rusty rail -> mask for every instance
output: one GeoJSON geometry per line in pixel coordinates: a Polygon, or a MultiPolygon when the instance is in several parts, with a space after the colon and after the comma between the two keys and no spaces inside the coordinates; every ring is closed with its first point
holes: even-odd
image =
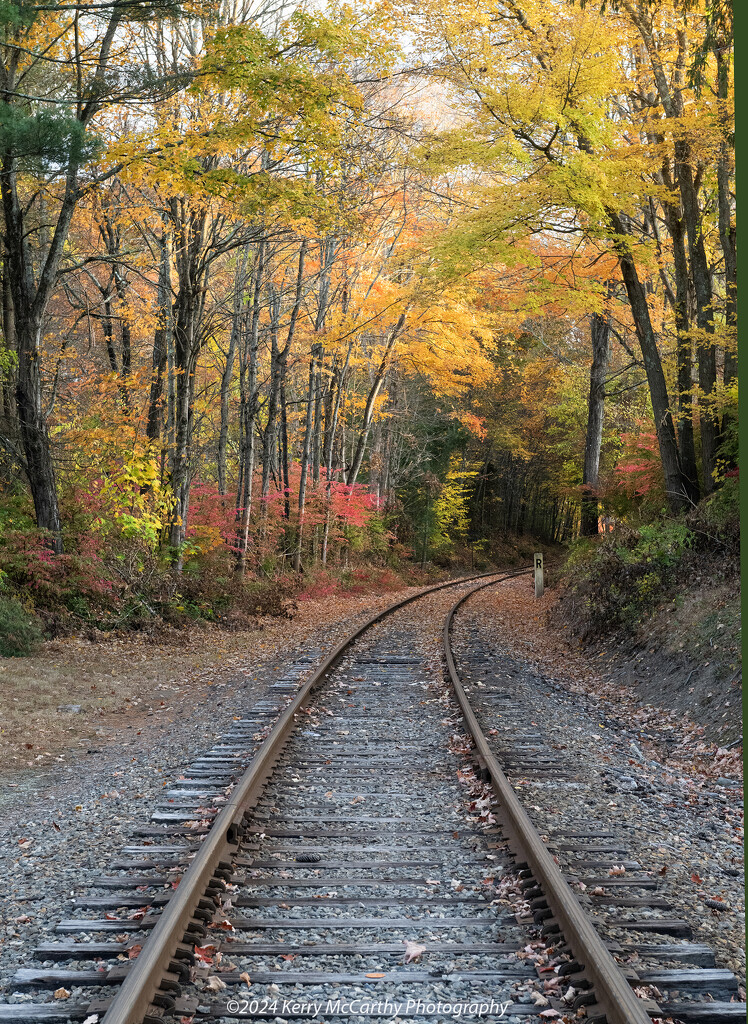
{"type": "MultiPolygon", "coordinates": [[[[595,1010],[604,1014],[609,1024],[650,1024],[650,1016],[643,1003],[636,995],[613,958],[530,820],[491,749],[475,715],[458,675],[451,647],[450,632],[456,611],[474,594],[502,580],[495,580],[476,587],[456,601],[446,617],[443,633],[445,655],[450,678],[468,730],[472,736],[476,752],[489,774],[502,818],[502,830],[517,860],[526,863],[543,892],[546,901],[574,957],[593,986],[598,1005],[595,1010]]],[[[592,1007],[587,1007],[587,1013],[591,1016],[592,1007]]]]}
{"type": "Polygon", "coordinates": [[[355,641],[371,627],[392,613],[420,598],[449,587],[496,575],[500,569],[434,585],[395,603],[372,617],[338,645],[302,686],[293,701],[281,715],[235,788],[228,802],[218,815],[194,859],[185,872],[178,888],[166,906],[123,983],[102,1017],[101,1024],[155,1024],[162,1019],[160,1014],[150,1012],[152,1006],[167,1011],[174,1005],[174,993],[179,991],[180,959],[189,958],[195,935],[189,934],[201,902],[224,886],[222,874],[239,845],[247,817],[259,800],[266,783],[293,732],[296,716],[308,701],[312,693],[355,641]]]}

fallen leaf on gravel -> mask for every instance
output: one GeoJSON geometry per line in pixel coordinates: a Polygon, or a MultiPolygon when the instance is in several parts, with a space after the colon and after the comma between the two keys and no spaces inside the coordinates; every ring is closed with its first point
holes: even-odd
{"type": "Polygon", "coordinates": [[[207,980],[205,988],[209,991],[218,992],[227,988],[227,984],[220,978],[214,975],[207,980]]]}
{"type": "Polygon", "coordinates": [[[404,956],[403,958],[405,963],[409,963],[419,958],[426,950],[426,946],[418,944],[408,940],[404,940],[405,947],[404,956]]]}
{"type": "Polygon", "coordinates": [[[625,875],[626,871],[625,866],[621,865],[614,865],[608,872],[608,876],[620,876],[625,875]]]}
{"type": "Polygon", "coordinates": [[[554,1009],[547,1009],[540,1012],[539,1016],[546,1018],[555,1018],[561,1016],[559,1012],[554,1009]]]}
{"type": "Polygon", "coordinates": [[[290,962],[294,960],[296,956],[295,954],[284,954],[280,956],[280,958],[288,962],[290,962]]]}
{"type": "Polygon", "coordinates": [[[533,992],[532,997],[533,1001],[536,1006],[549,1006],[549,1000],[539,992],[533,992]]]}
{"type": "Polygon", "coordinates": [[[646,999],[657,999],[662,998],[662,994],[656,986],[652,985],[641,985],[634,988],[634,992],[639,998],[646,999]]]}
{"type": "Polygon", "coordinates": [[[96,1024],[99,1020],[99,1014],[93,1014],[86,1017],[82,1024],[96,1024]]]}
{"type": "Polygon", "coordinates": [[[216,945],[207,945],[203,947],[195,945],[194,951],[199,960],[205,963],[212,964],[213,960],[213,955],[216,951],[216,945]]]}
{"type": "Polygon", "coordinates": [[[251,987],[251,979],[249,974],[245,971],[239,975],[240,979],[246,983],[247,987],[251,987]]]}
{"type": "Polygon", "coordinates": [[[691,881],[695,883],[696,884],[701,884],[703,880],[696,872],[695,872],[691,874],[691,881]]]}
{"type": "Polygon", "coordinates": [[[385,977],[385,974],[381,972],[370,972],[364,976],[368,978],[377,979],[385,977]]]}
{"type": "Polygon", "coordinates": [[[31,922],[31,918],[26,915],[21,915],[13,919],[15,923],[23,924],[31,922]]]}
{"type": "Polygon", "coordinates": [[[108,920],[113,920],[111,921],[119,920],[118,915],[107,912],[106,914],[105,912],[105,919],[108,920]]]}
{"type": "Polygon", "coordinates": [[[18,844],[23,850],[31,846],[31,840],[24,838],[19,840],[18,839],[18,844]]]}
{"type": "Polygon", "coordinates": [[[62,987],[54,991],[53,995],[55,999],[62,1000],[70,998],[70,991],[62,987]]]}
{"type": "Polygon", "coordinates": [[[128,959],[133,959],[137,958],[140,953],[142,949],[142,945],[138,944],[134,944],[133,946],[129,947],[126,951],[128,959]]]}

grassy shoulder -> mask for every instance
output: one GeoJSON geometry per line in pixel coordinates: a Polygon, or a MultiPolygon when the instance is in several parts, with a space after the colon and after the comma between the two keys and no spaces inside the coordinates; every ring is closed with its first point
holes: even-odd
{"type": "Polygon", "coordinates": [[[322,573],[307,578],[290,593],[284,586],[282,604],[277,601],[256,604],[253,616],[244,614],[218,621],[187,617],[176,625],[153,619],[145,629],[98,630],[83,620],[76,631],[37,643],[35,650],[24,657],[0,657],[0,764],[11,771],[49,765],[87,747],[102,745],[110,736],[129,727],[136,730],[159,719],[166,725],[188,706],[195,707],[210,700],[210,687],[229,684],[238,677],[251,678],[262,665],[279,662],[290,650],[302,648],[318,633],[322,644],[336,643],[357,619],[388,604],[410,588],[434,582],[433,574],[414,570],[400,575],[387,571],[363,569],[340,574],[322,573]]]}

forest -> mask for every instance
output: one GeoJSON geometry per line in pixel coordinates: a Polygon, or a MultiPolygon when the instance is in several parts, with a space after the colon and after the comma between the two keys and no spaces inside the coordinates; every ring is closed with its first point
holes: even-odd
{"type": "Polygon", "coordinates": [[[726,0],[419,0],[286,4],[284,0],[7,0],[0,7],[0,171],[2,251],[0,386],[0,630],[8,653],[20,653],[42,629],[49,636],[92,622],[104,630],[162,617],[174,622],[273,608],[302,584],[435,566],[442,571],[498,563],[505,551],[572,548],[577,567],[599,533],[617,540],[593,571],[626,569],[641,600],[665,587],[681,552],[737,536],[737,362],[732,10],[726,0]]]}

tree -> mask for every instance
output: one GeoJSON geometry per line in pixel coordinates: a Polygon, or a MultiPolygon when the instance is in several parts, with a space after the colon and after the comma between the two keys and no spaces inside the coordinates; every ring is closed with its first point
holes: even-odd
{"type": "Polygon", "coordinates": [[[605,383],[610,357],[610,322],[607,313],[590,315],[590,327],[592,358],[588,404],[588,416],[584,455],[580,531],[583,536],[595,536],[598,532],[598,497],[597,493],[601,447],[602,443],[605,393],[605,383]]]}
{"type": "Polygon", "coordinates": [[[175,88],[173,82],[155,80],[146,72],[144,84],[135,86],[113,71],[125,50],[128,27],[135,22],[174,10],[171,3],[155,4],[149,0],[127,0],[91,9],[89,5],[73,3],[50,13],[46,8],[12,4],[4,5],[0,51],[0,190],[2,197],[7,295],[13,306],[13,341],[17,354],[16,407],[28,478],[39,528],[49,531],[55,552],[63,550],[55,472],[44,405],[41,361],[45,316],[54,293],[74,212],[81,198],[104,180],[110,172],[97,170],[96,159],[104,142],[97,132],[101,113],[114,103],[175,88]]]}
{"type": "MultiPolygon", "coordinates": [[[[688,114],[686,69],[695,45],[677,26],[684,15],[683,4],[636,4],[632,0],[601,9],[592,5],[542,4],[531,0],[519,7],[511,0],[486,0],[455,17],[453,9],[437,0],[413,10],[408,23],[418,31],[435,77],[448,81],[458,99],[460,126],[426,139],[423,157],[437,174],[472,163],[476,179],[460,192],[464,211],[445,248],[457,274],[490,264],[514,265],[532,236],[573,236],[607,244],[618,258],[646,371],[668,499],[674,511],[690,507],[696,489],[687,425],[682,429],[683,453],[679,449],[660,332],[654,327],[658,300],[657,259],[664,253],[660,234],[672,224],[675,262],[681,257],[672,207],[687,240],[685,272],[696,299],[696,329],[686,329],[683,305],[675,295],[683,358],[686,336],[697,343],[704,487],[711,489],[717,446],[717,409],[714,291],[710,291],[705,220],[699,197],[710,145],[725,147],[724,102],[715,117],[707,105],[688,114]],[[674,177],[676,195],[667,189],[662,166],[674,177]],[[663,72],[665,64],[672,69],[672,82],[663,72]]],[[[681,375],[681,421],[690,415],[690,358],[681,375]]],[[[659,268],[666,295],[672,295],[670,267],[659,268]]],[[[729,234],[729,210],[724,211],[725,237],[729,234]]]]}

